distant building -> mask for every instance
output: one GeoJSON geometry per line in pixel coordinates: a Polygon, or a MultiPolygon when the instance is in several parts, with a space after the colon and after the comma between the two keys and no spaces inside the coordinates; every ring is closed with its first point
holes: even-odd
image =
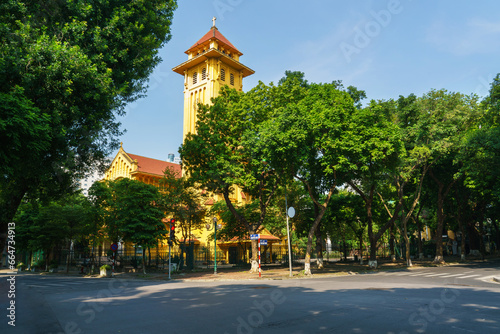
{"type": "Polygon", "coordinates": [[[87,197],[89,189],[92,185],[95,182],[102,179],[104,174],[97,171],[94,171],[94,172],[85,178],[78,181],[79,187],[82,191],[83,195],[87,197]]]}

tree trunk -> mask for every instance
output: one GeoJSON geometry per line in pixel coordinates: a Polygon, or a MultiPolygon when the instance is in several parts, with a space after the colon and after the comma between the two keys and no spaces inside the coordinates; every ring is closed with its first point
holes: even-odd
{"type": "Polygon", "coordinates": [[[376,253],[377,249],[377,241],[374,237],[370,237],[370,255],[368,263],[370,269],[376,269],[378,264],[377,261],[376,253]]]}
{"type": "Polygon", "coordinates": [[[478,231],[480,245],[480,249],[481,259],[483,260],[485,259],[486,251],[483,234],[484,234],[484,225],[482,217],[480,217],[478,231]]]}
{"type": "Polygon", "coordinates": [[[443,240],[442,238],[444,226],[444,200],[456,181],[454,178],[447,187],[444,191],[444,185],[441,181],[437,179],[433,173],[432,169],[429,169],[429,174],[434,180],[438,186],[437,216],[436,241],[436,255],[433,262],[436,263],[444,263],[443,252],[443,240]]]}
{"type": "Polygon", "coordinates": [[[358,259],[360,264],[362,265],[363,263],[363,237],[362,232],[359,236],[359,249],[358,253],[359,255],[359,259],[358,259]]]}
{"type": "Polygon", "coordinates": [[[461,233],[461,260],[464,261],[466,260],[466,231],[464,222],[461,220],[459,220],[459,226],[461,233]]]}
{"type": "Polygon", "coordinates": [[[329,195],[328,200],[325,201],[325,205],[320,208],[318,216],[316,216],[315,220],[309,231],[308,236],[308,238],[306,250],[305,261],[304,274],[307,275],[311,275],[310,264],[313,237],[316,230],[326,210],[326,205],[327,207],[330,196],[329,195]]]}
{"type": "Polygon", "coordinates": [[[368,231],[368,235],[370,244],[370,254],[368,264],[370,268],[375,269],[377,268],[377,258],[376,254],[377,248],[377,241],[376,236],[373,231],[372,208],[373,196],[373,192],[374,188],[372,186],[371,195],[365,203],[367,212],[368,231]]]}
{"type": "Polygon", "coordinates": [[[317,264],[317,269],[324,269],[323,256],[322,237],[320,229],[320,225],[322,224],[318,224],[318,226],[315,232],[316,240],[316,244],[317,264]]]}
{"type": "Polygon", "coordinates": [[[412,266],[410,250],[410,241],[408,236],[407,225],[407,219],[404,219],[403,224],[403,229],[405,244],[406,251],[405,252],[406,263],[408,267],[411,267],[412,266]]]}
{"type": "Polygon", "coordinates": [[[495,251],[498,252],[498,250],[500,247],[500,233],[498,225],[496,219],[492,219],[492,223],[496,232],[496,244],[495,251]]]}
{"type": "Polygon", "coordinates": [[[149,246],[148,247],[148,266],[151,266],[151,250],[149,246]]]}
{"type": "Polygon", "coordinates": [[[467,225],[468,234],[469,238],[469,255],[475,256],[479,255],[480,243],[479,238],[475,225],[474,221],[470,221],[467,225]]]}
{"type": "Polygon", "coordinates": [[[443,239],[442,237],[443,233],[444,221],[443,208],[444,200],[442,196],[442,186],[440,186],[438,193],[437,212],[437,216],[436,239],[436,253],[433,263],[444,263],[443,252],[443,239]]]}
{"type": "Polygon", "coordinates": [[[325,210],[322,210],[320,216],[316,217],[316,218],[308,233],[308,239],[306,249],[305,261],[304,274],[307,275],[311,275],[310,264],[313,237],[316,229],[323,215],[325,210]]]}
{"type": "Polygon", "coordinates": [[[19,187],[17,182],[12,182],[2,189],[0,193],[0,254],[2,253],[6,245],[7,238],[8,234],[8,223],[12,222],[13,219],[22,200],[28,189],[28,187],[19,187]]]}
{"type": "Polygon", "coordinates": [[[314,234],[325,212],[334,190],[336,189],[336,184],[333,184],[330,188],[328,193],[323,203],[321,205],[314,195],[313,190],[309,185],[306,180],[302,179],[301,180],[308,190],[309,196],[313,200],[314,204],[315,214],[315,219],[309,231],[307,244],[306,251],[304,270],[304,275],[311,275],[310,262],[312,247],[312,242],[314,234]]]}
{"type": "Polygon", "coordinates": [[[143,246],[142,249],[143,249],[142,256],[142,260],[143,274],[146,275],[146,251],[143,246]]]}
{"type": "MultiPolygon", "coordinates": [[[[267,205],[269,201],[266,202],[266,205],[261,205],[261,216],[259,222],[256,224],[250,224],[244,217],[239,214],[229,198],[229,187],[227,187],[223,194],[224,199],[229,210],[237,220],[243,224],[246,228],[249,234],[256,234],[258,230],[261,225],[264,218],[267,205]]],[[[250,272],[255,273],[259,271],[258,258],[258,249],[257,240],[251,240],[252,249],[251,267],[250,272]]]]}
{"type": "MultiPolygon", "coordinates": [[[[259,272],[258,253],[258,240],[251,240],[252,252],[251,264],[251,268],[250,272],[252,273],[256,273],[259,272]]],[[[251,234],[256,234],[253,232],[251,232],[251,234]]]]}
{"type": "Polygon", "coordinates": [[[391,259],[392,262],[396,262],[395,245],[395,226],[392,226],[390,229],[390,237],[389,244],[391,259]]]}
{"type": "Polygon", "coordinates": [[[418,257],[419,261],[424,259],[423,247],[422,236],[422,225],[420,221],[420,216],[422,209],[422,205],[420,205],[416,215],[412,215],[412,219],[413,219],[417,227],[418,235],[417,245],[418,247],[418,257]]]}

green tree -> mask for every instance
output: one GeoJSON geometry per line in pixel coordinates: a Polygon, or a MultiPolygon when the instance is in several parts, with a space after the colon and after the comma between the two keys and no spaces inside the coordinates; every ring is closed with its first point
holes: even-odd
{"type": "MultiPolygon", "coordinates": [[[[199,190],[194,187],[186,176],[180,176],[168,168],[164,173],[164,177],[160,182],[160,200],[165,213],[175,218],[176,230],[181,230],[182,239],[180,240],[181,246],[181,261],[180,268],[182,269],[184,258],[184,251],[188,249],[186,245],[188,241],[194,242],[192,232],[202,228],[206,215],[206,208],[202,205],[205,199],[199,190]]],[[[193,249],[193,245],[189,244],[189,257],[188,266],[191,270],[194,266],[193,249]]]]}
{"type": "MultiPolygon", "coordinates": [[[[188,135],[179,150],[183,164],[192,182],[211,193],[222,195],[228,208],[240,224],[244,226],[249,234],[255,234],[263,223],[267,210],[278,185],[278,179],[276,173],[263,164],[263,157],[252,144],[254,139],[258,134],[258,125],[270,117],[269,109],[259,97],[264,96],[268,88],[261,83],[248,93],[237,92],[226,87],[222,88],[218,97],[212,100],[212,105],[198,105],[196,132],[188,135]],[[230,197],[235,192],[241,190],[259,202],[259,217],[256,221],[244,216],[235,206],[230,197]]],[[[257,253],[257,242],[253,239],[252,246],[251,272],[257,272],[258,268],[257,253]]]]}
{"type": "Polygon", "coordinates": [[[160,205],[160,198],[158,188],[140,181],[125,178],[115,181],[112,185],[112,189],[114,196],[114,200],[112,204],[112,210],[115,212],[116,222],[124,241],[129,241],[141,246],[143,250],[142,254],[143,258],[143,273],[146,274],[145,250],[149,247],[156,247],[159,239],[163,237],[167,232],[165,225],[162,221],[164,217],[164,213],[160,205]]]}
{"type": "Polygon", "coordinates": [[[458,173],[463,162],[459,155],[465,136],[478,119],[480,110],[477,104],[477,97],[464,95],[459,93],[451,93],[444,90],[437,91],[433,90],[418,100],[423,133],[429,142],[430,158],[429,174],[431,183],[427,185],[435,189],[437,210],[436,245],[436,254],[434,262],[438,263],[443,262],[443,243],[442,238],[445,216],[444,208],[445,200],[460,176],[458,173]]]}
{"type": "Polygon", "coordinates": [[[160,61],[158,50],[171,38],[170,27],[176,0],[81,1],[61,0],[38,1],[8,0],[0,2],[0,137],[2,144],[0,159],[0,172],[3,176],[0,182],[0,249],[4,246],[7,223],[11,221],[24,195],[40,188],[44,188],[44,194],[59,194],[70,186],[72,177],[86,170],[94,163],[103,162],[107,154],[115,148],[120,131],[116,115],[123,115],[125,105],[143,95],[147,86],[147,79],[153,69],[160,61]]]}
{"type": "MultiPolygon", "coordinates": [[[[71,195],[63,197],[57,201],[52,201],[46,204],[33,200],[24,203],[15,218],[17,225],[19,225],[19,249],[30,251],[34,251],[43,250],[47,266],[54,247],[66,245],[69,250],[70,243],[85,240],[86,233],[83,228],[91,218],[88,201],[81,193],[76,193],[71,195]]],[[[69,264],[69,257],[67,260],[67,271],[69,264]]]]}
{"type": "MultiPolygon", "coordinates": [[[[254,144],[270,163],[270,168],[290,182],[293,177],[301,181],[312,202],[312,209],[314,213],[314,219],[308,230],[305,263],[305,273],[310,274],[310,261],[313,239],[321,240],[319,227],[331,197],[337,187],[344,182],[352,169],[358,168],[349,157],[357,148],[355,142],[358,135],[352,124],[353,117],[361,110],[356,109],[349,93],[344,91],[339,81],[328,84],[304,84],[302,76],[292,75],[282,80],[280,85],[268,89],[262,104],[270,105],[273,117],[263,123],[254,144]]],[[[322,265],[322,250],[317,244],[318,262],[320,269],[322,265]]]]}
{"type": "Polygon", "coordinates": [[[462,163],[461,168],[460,175],[463,176],[465,186],[471,191],[474,201],[467,201],[467,203],[475,202],[476,207],[481,206],[481,210],[486,214],[491,221],[496,235],[496,243],[500,246],[500,230],[498,226],[498,210],[500,206],[500,173],[499,169],[494,167],[500,165],[500,74],[498,74],[491,84],[489,95],[482,101],[481,106],[483,112],[482,117],[478,118],[474,126],[470,127],[466,136],[461,150],[459,159],[462,163]]]}

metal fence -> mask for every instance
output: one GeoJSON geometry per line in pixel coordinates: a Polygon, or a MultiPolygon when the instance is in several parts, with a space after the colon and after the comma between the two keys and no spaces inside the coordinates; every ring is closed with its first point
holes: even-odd
{"type": "MultiPolygon", "coordinates": [[[[61,269],[67,266],[73,270],[76,268],[87,273],[91,267],[98,268],[105,264],[111,265],[114,263],[117,271],[128,271],[137,270],[143,266],[143,261],[150,268],[163,269],[168,268],[169,255],[168,248],[134,249],[118,250],[115,254],[110,250],[104,250],[102,248],[91,252],[75,250],[61,249],[54,250],[50,256],[49,264],[56,265],[61,269]]],[[[171,263],[176,263],[179,268],[209,268],[214,266],[215,256],[213,248],[193,246],[186,245],[186,247],[172,247],[170,254],[171,263]]],[[[236,249],[237,253],[234,257],[228,248],[222,249],[217,247],[217,265],[248,266],[252,255],[251,249],[232,247],[236,249]]],[[[261,263],[265,265],[274,264],[280,264],[287,265],[289,257],[287,247],[276,245],[272,248],[261,247],[261,263]]],[[[356,260],[360,260],[360,253],[358,249],[347,248],[347,249],[327,251],[323,252],[323,261],[356,260]]],[[[292,262],[297,263],[302,262],[305,257],[305,249],[295,249],[292,253],[292,262]]],[[[20,256],[19,261],[30,264],[29,255],[25,253],[20,256]]],[[[381,249],[376,253],[380,257],[390,256],[387,249],[381,249]]],[[[46,263],[45,258],[38,256],[39,262],[46,263]]],[[[316,259],[318,255],[314,251],[310,259],[316,259]]],[[[368,252],[363,249],[363,258],[367,258],[368,252]]]]}

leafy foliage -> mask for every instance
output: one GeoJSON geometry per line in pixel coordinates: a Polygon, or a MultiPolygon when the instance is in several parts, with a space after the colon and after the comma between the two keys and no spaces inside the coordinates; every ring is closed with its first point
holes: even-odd
{"type": "Polygon", "coordinates": [[[105,157],[117,144],[117,136],[121,134],[116,116],[124,113],[124,105],[144,95],[148,76],[160,61],[158,53],[160,47],[171,38],[170,27],[176,0],[81,1],[63,0],[35,1],[27,0],[8,0],[0,2],[0,125],[2,144],[0,159],[0,212],[1,230],[6,230],[6,224],[13,217],[22,198],[28,192],[49,196],[59,195],[71,186],[73,178],[81,175],[97,164],[105,162],[105,157]]]}

